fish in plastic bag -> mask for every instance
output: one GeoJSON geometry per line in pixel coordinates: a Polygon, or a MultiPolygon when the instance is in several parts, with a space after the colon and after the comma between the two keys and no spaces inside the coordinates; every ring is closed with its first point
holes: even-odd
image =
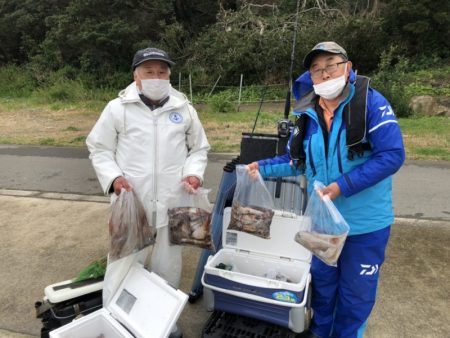
{"type": "Polygon", "coordinates": [[[109,223],[110,241],[110,248],[108,258],[108,263],[137,252],[155,242],[156,229],[148,224],[146,214],[142,204],[133,190],[128,192],[124,188],[112,206],[112,210],[109,223]]]}
{"type": "Polygon", "coordinates": [[[270,238],[270,227],[274,212],[273,210],[265,208],[254,206],[244,206],[237,202],[233,202],[230,224],[229,223],[228,229],[232,230],[236,230],[246,232],[264,238],[270,238]]]}
{"type": "Polygon", "coordinates": [[[189,193],[184,187],[183,182],[174,192],[171,201],[169,202],[168,215],[169,237],[170,243],[178,245],[188,245],[210,250],[215,251],[211,233],[211,215],[212,207],[208,200],[207,196],[210,190],[202,188],[197,189],[194,193],[189,193]]]}
{"type": "Polygon", "coordinates": [[[274,214],[274,202],[262,178],[258,173],[256,179],[251,177],[248,173],[245,165],[237,165],[236,169],[237,185],[234,193],[232,207],[230,223],[227,229],[246,232],[266,239],[270,238],[270,227],[274,214]]]}
{"type": "Polygon", "coordinates": [[[328,196],[323,196],[320,191],[325,188],[324,184],[318,181],[314,181],[314,189],[309,200],[305,213],[300,226],[300,230],[296,235],[294,240],[309,250],[326,264],[332,266],[336,266],[339,257],[345,243],[346,238],[349,231],[349,226],[328,196]]]}
{"type": "Polygon", "coordinates": [[[329,265],[335,266],[338,259],[342,250],[347,234],[343,234],[340,236],[332,235],[328,235],[314,232],[304,231],[300,231],[295,235],[295,240],[307,249],[314,253],[316,256],[329,265]]]}

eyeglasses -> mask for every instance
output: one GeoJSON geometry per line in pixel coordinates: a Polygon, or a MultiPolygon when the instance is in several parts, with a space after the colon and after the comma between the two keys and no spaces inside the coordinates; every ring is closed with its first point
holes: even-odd
{"type": "Polygon", "coordinates": [[[310,70],[311,76],[312,78],[316,79],[321,78],[324,71],[325,71],[330,75],[334,74],[337,70],[338,69],[338,65],[343,64],[349,62],[347,61],[344,61],[336,63],[327,65],[325,68],[310,70]]]}

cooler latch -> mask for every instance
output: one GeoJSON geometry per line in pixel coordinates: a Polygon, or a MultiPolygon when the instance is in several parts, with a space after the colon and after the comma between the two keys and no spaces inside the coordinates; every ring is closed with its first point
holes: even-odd
{"type": "Polygon", "coordinates": [[[288,261],[288,262],[292,261],[292,258],[280,256],[280,259],[284,261],[288,261]]]}
{"type": "Polygon", "coordinates": [[[239,249],[238,248],[238,252],[244,254],[250,254],[250,251],[249,250],[239,249]]]}

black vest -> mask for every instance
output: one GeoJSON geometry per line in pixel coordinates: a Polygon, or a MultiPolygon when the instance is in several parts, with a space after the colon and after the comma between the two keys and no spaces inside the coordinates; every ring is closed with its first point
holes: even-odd
{"type": "MultiPolygon", "coordinates": [[[[370,79],[367,77],[357,75],[355,85],[355,94],[348,104],[344,107],[343,116],[346,126],[346,143],[348,150],[348,158],[353,161],[354,155],[361,156],[365,150],[371,150],[370,144],[363,142],[365,138],[367,130],[367,98],[370,79]]],[[[293,131],[294,135],[290,147],[290,156],[299,168],[304,169],[305,167],[306,155],[303,148],[303,143],[308,116],[307,114],[302,114],[296,119],[293,131]]]]}

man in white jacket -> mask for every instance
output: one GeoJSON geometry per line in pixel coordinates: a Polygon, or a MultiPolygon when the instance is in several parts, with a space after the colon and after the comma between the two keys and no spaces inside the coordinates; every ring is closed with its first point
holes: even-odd
{"type": "Polygon", "coordinates": [[[181,274],[181,246],[169,245],[168,232],[167,203],[172,190],[183,181],[192,192],[201,185],[207,161],[207,153],[210,147],[196,111],[184,95],[170,86],[170,67],[174,64],[166,52],[155,48],[147,48],[136,52],[132,64],[134,80],[126,89],[120,92],[118,97],[108,103],[86,140],[93,166],[105,194],[114,193],[119,196],[122,188],[135,191],[144,205],[149,222],[157,228],[157,236],[151,259],[151,269],[175,287],[179,286],[181,274]]]}

